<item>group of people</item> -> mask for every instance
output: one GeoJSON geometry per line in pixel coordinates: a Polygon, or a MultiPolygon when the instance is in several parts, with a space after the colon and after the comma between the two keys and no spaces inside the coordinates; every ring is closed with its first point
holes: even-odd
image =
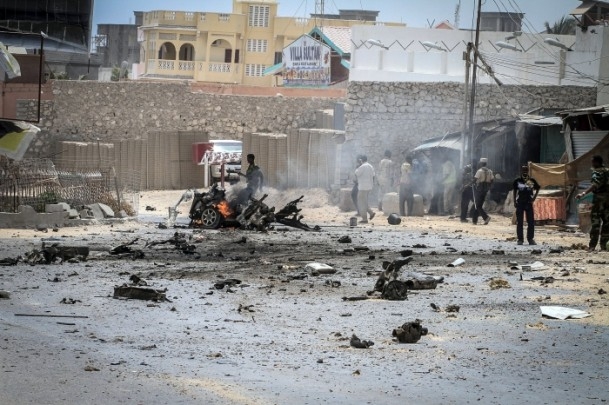
{"type": "MultiPolygon", "coordinates": [[[[379,210],[382,210],[382,199],[385,194],[398,189],[400,216],[412,216],[414,201],[414,182],[419,181],[412,169],[411,162],[403,162],[399,168],[399,176],[396,184],[396,167],[391,158],[391,151],[387,150],[379,165],[378,180],[373,166],[369,163],[366,155],[358,155],[352,197],[362,219],[360,223],[366,223],[374,218],[375,213],[369,206],[370,195],[377,180],[379,188],[379,210]]],[[[588,250],[593,251],[600,242],[600,251],[609,250],[609,169],[604,166],[602,156],[596,155],[591,159],[592,168],[591,185],[575,197],[580,200],[589,194],[593,194],[590,239],[588,250]]],[[[460,222],[467,222],[468,211],[474,225],[481,217],[485,225],[492,220],[483,207],[487,195],[495,178],[492,170],[487,167],[487,158],[480,158],[477,170],[474,174],[471,165],[466,165],[462,172],[462,181],[460,205],[460,222]]],[[[516,219],[517,245],[524,245],[524,220],[526,216],[527,230],[526,239],[529,245],[537,245],[534,238],[535,218],[533,206],[541,187],[537,181],[529,175],[529,166],[521,166],[520,176],[513,181],[512,188],[516,219]]],[[[261,169],[255,163],[255,155],[247,154],[248,167],[245,174],[239,173],[246,178],[247,185],[243,192],[243,198],[248,199],[263,187],[263,175],[261,169]]],[[[444,208],[451,210],[456,182],[455,165],[448,159],[442,166],[442,183],[444,187],[444,208]]]]}

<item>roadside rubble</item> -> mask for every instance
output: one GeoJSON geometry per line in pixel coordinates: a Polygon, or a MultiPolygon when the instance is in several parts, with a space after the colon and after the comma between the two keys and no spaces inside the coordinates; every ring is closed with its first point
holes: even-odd
{"type": "Polygon", "coordinates": [[[421,320],[417,319],[411,322],[407,322],[392,331],[392,335],[396,338],[399,343],[416,343],[420,340],[422,336],[426,336],[429,330],[421,325],[421,320]]]}

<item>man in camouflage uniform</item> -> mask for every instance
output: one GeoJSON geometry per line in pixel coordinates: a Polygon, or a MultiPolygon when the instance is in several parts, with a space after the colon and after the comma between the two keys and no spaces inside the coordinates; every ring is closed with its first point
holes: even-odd
{"type": "Polygon", "coordinates": [[[584,191],[578,194],[575,198],[580,199],[589,193],[593,193],[593,204],[591,214],[591,222],[590,239],[588,251],[594,251],[598,242],[600,237],[600,251],[607,251],[609,239],[609,169],[603,166],[603,160],[601,156],[597,155],[592,157],[592,170],[591,185],[584,191]]]}

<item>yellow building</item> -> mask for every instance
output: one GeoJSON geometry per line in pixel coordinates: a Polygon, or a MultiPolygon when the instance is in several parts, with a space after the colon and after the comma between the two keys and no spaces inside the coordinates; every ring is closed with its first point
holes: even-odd
{"type": "MultiPolygon", "coordinates": [[[[278,4],[277,0],[233,0],[233,12],[228,14],[222,13],[171,11],[161,10],[144,12],[143,23],[138,34],[141,45],[141,72],[143,77],[192,80],[200,82],[208,82],[238,84],[261,86],[272,86],[274,82],[273,76],[263,76],[264,69],[281,62],[283,49],[302,35],[310,32],[314,27],[319,25],[348,26],[366,24],[379,24],[378,22],[333,19],[277,17],[278,4]]],[[[385,25],[405,25],[399,23],[385,25]]]]}

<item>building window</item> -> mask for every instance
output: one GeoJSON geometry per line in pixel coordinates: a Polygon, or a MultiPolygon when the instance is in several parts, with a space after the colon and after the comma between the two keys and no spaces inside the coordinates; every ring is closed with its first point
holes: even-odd
{"type": "Polygon", "coordinates": [[[185,15],[185,21],[193,21],[194,19],[194,13],[192,12],[185,12],[184,17],[185,15]]]}
{"type": "Polygon", "coordinates": [[[205,13],[201,13],[200,16],[200,21],[206,21],[206,15],[205,13]]]}
{"type": "Polygon", "coordinates": [[[268,27],[269,25],[270,8],[271,7],[267,6],[249,5],[248,25],[251,27],[268,27]]]}
{"type": "Polygon", "coordinates": [[[281,63],[282,63],[283,52],[275,52],[274,57],[274,63],[275,65],[281,63]]]}
{"type": "Polygon", "coordinates": [[[268,41],[266,40],[252,39],[248,39],[247,42],[247,51],[250,52],[259,52],[263,53],[267,52],[268,46],[268,41]]]}
{"type": "Polygon", "coordinates": [[[254,77],[261,77],[266,67],[265,65],[257,64],[246,64],[245,67],[245,76],[254,77]]]}
{"type": "Polygon", "coordinates": [[[164,19],[167,20],[175,20],[176,16],[176,12],[174,11],[166,11],[164,14],[164,19]]]}

